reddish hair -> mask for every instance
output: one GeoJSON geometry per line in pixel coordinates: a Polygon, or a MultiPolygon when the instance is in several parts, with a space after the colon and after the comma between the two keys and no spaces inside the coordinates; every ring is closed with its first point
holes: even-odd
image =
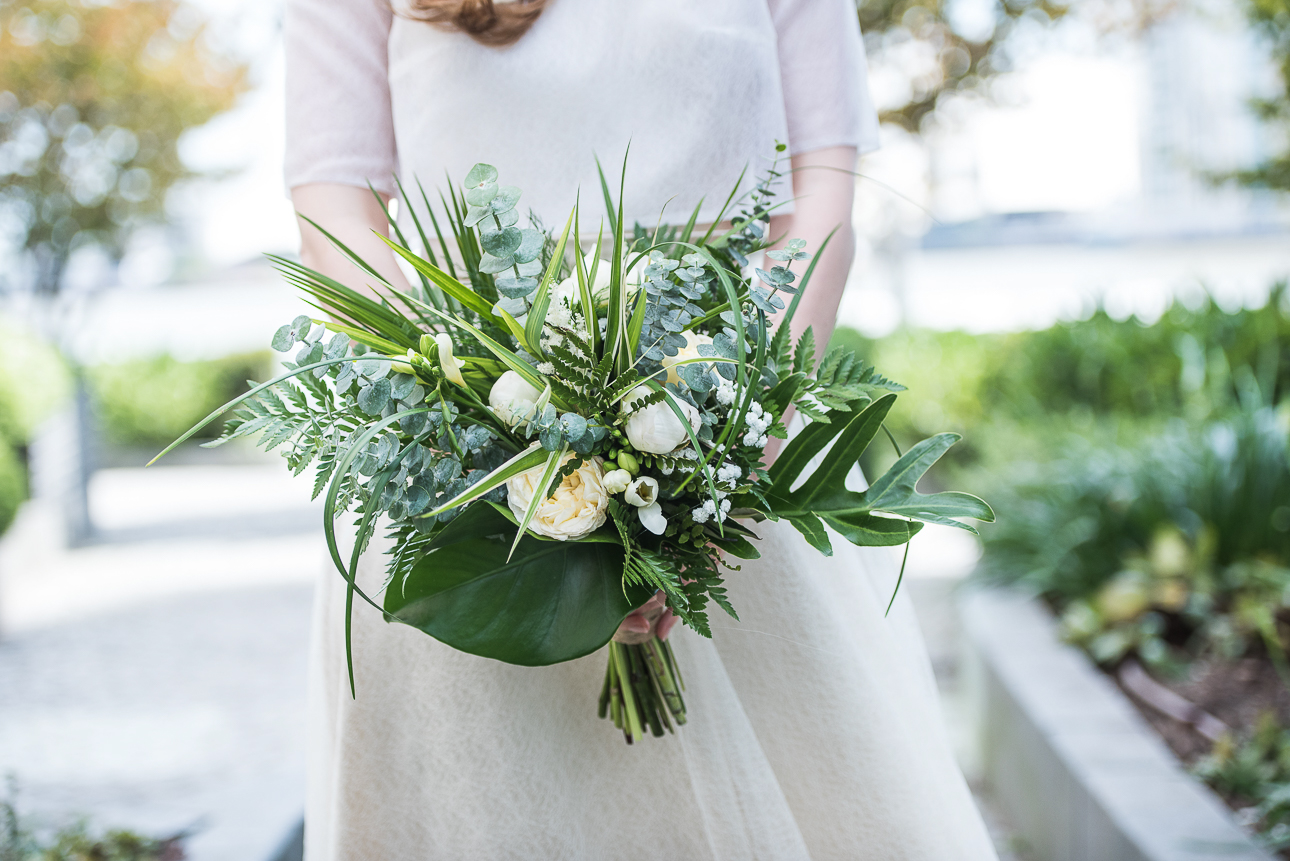
{"type": "Polygon", "coordinates": [[[542,12],[549,0],[519,0],[515,2],[496,3],[492,0],[411,0],[406,15],[411,18],[429,23],[446,30],[465,33],[482,44],[494,47],[503,47],[513,44],[526,33],[542,12]]]}

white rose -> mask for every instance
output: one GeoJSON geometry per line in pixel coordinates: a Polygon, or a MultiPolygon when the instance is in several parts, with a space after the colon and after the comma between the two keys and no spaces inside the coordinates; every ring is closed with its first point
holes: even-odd
{"type": "Polygon", "coordinates": [[[508,426],[513,426],[526,419],[531,413],[542,393],[526,381],[516,371],[508,370],[493,384],[489,394],[489,405],[495,415],[508,426]]]}
{"type": "Polygon", "coordinates": [[[661,535],[666,531],[667,519],[661,512],[661,505],[656,502],[648,506],[637,508],[637,513],[642,524],[647,530],[656,535],[661,535]]]}
{"type": "MultiPolygon", "coordinates": [[[[669,453],[688,439],[687,430],[667,402],[663,401],[631,412],[625,426],[625,431],[632,446],[639,451],[656,454],[669,453]]],[[[702,424],[697,409],[685,401],[668,395],[686,417],[691,429],[696,432],[702,424]]],[[[627,410],[635,402],[650,394],[649,387],[641,386],[633,390],[625,400],[627,410]]]]}
{"type": "MultiPolygon", "coordinates": [[[[593,301],[598,305],[608,302],[608,293],[611,283],[610,262],[602,260],[598,265],[595,279],[589,286],[593,301]]],[[[577,273],[559,283],[555,289],[555,295],[571,308],[582,308],[577,273]]],[[[642,272],[649,259],[645,260],[625,274],[626,295],[630,298],[638,291],[643,280],[642,272]]],[[[592,265],[595,261],[594,254],[588,254],[584,262],[586,272],[590,275],[592,265]]]]}
{"type": "MultiPolygon", "coordinates": [[[[571,308],[580,307],[580,293],[578,277],[576,272],[568,278],[558,284],[555,290],[556,297],[563,300],[571,308]]],[[[600,301],[598,294],[609,289],[611,281],[609,262],[601,261],[598,266],[595,280],[589,286],[593,300],[600,301]]],[[[583,261],[586,272],[590,275],[591,269],[595,260],[594,252],[588,254],[583,261]]]]}
{"type": "MultiPolygon", "coordinates": [[[[530,530],[540,535],[558,540],[576,540],[593,532],[606,522],[609,494],[603,484],[604,473],[601,459],[597,457],[586,461],[570,475],[566,476],[552,495],[540,503],[529,525],[530,530]]],[[[518,519],[522,520],[545,471],[545,465],[534,467],[507,480],[508,504],[518,519]]],[[[568,454],[561,460],[562,465],[572,459],[573,454],[568,454]]]]}
{"type": "Polygon", "coordinates": [[[631,473],[623,469],[616,469],[606,473],[603,479],[603,483],[607,491],[611,494],[616,494],[624,492],[628,487],[632,480],[631,473]]]}
{"type": "Polygon", "coordinates": [[[637,507],[646,507],[656,504],[659,486],[657,480],[651,477],[643,476],[631,482],[624,491],[624,500],[637,507]]]}
{"type": "Polygon", "coordinates": [[[679,362],[690,359],[695,359],[703,356],[698,349],[700,345],[712,345],[712,337],[687,331],[684,335],[686,342],[686,346],[680,349],[676,356],[664,356],[661,363],[667,370],[667,383],[678,383],[681,379],[674,368],[679,362]]]}

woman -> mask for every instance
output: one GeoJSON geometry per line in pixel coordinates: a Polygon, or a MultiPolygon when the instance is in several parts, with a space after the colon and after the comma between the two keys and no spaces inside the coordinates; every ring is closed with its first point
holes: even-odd
{"type": "MultiPolygon", "coordinates": [[[[910,608],[903,599],[883,618],[895,571],[887,552],[859,552],[841,540],[831,559],[819,556],[786,524],[762,524],[761,558],[727,580],[742,622],[715,619],[712,641],[682,629],[672,635],[688,688],[690,722],[674,736],[629,747],[593,711],[604,668],[602,654],[540,670],[515,667],[454,651],[417,631],[358,611],[352,634],[358,699],[349,698],[343,650],[343,581],[332,573],[320,584],[311,675],[310,778],[306,839],[308,861],[367,859],[893,859],[982,861],[995,856],[941,727],[934,683],[910,608]]],[[[850,218],[856,153],[876,147],[876,119],[865,88],[864,55],[850,0],[546,0],[493,6],[491,0],[406,0],[392,12],[382,0],[288,0],[288,181],[297,210],[332,231],[398,285],[403,279],[376,231],[385,221],[366,185],[391,196],[394,172],[432,187],[482,161],[498,166],[503,182],[523,188],[525,205],[553,220],[565,217],[581,187],[585,203],[600,198],[594,156],[614,171],[628,140],[626,219],[653,225],[661,208],[683,219],[706,192],[700,218],[712,219],[740,169],[763,170],[776,139],[790,145],[795,203],[775,220],[773,233],[806,239],[813,249],[839,224],[793,323],[827,341],[853,252],[850,218]]],[[[312,228],[302,227],[302,256],[308,265],[356,285],[364,281],[312,228]]],[[[643,612],[625,620],[619,637],[647,636],[655,622],[643,612]]],[[[365,576],[379,578],[379,557],[365,576]]]]}

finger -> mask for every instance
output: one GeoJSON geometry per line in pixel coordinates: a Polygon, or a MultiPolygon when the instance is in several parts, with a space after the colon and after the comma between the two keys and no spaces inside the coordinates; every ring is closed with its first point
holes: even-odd
{"type": "Polygon", "coordinates": [[[664,606],[666,599],[662,592],[658,591],[646,602],[634,612],[640,613],[644,613],[664,606]]]}
{"type": "Polygon", "coordinates": [[[677,620],[669,607],[655,624],[656,636],[660,639],[666,639],[677,620]]]}
{"type": "Polygon", "coordinates": [[[620,626],[619,630],[623,632],[632,633],[648,633],[650,629],[650,621],[639,615],[634,614],[626,617],[620,626]]]}

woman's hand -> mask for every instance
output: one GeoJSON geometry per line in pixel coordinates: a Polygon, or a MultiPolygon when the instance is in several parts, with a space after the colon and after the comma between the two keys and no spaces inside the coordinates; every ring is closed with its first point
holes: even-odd
{"type": "Polygon", "coordinates": [[[666,639],[677,619],[666,605],[666,599],[660,590],[644,604],[626,617],[613,637],[613,641],[626,645],[643,644],[655,636],[661,639],[666,639]]]}

